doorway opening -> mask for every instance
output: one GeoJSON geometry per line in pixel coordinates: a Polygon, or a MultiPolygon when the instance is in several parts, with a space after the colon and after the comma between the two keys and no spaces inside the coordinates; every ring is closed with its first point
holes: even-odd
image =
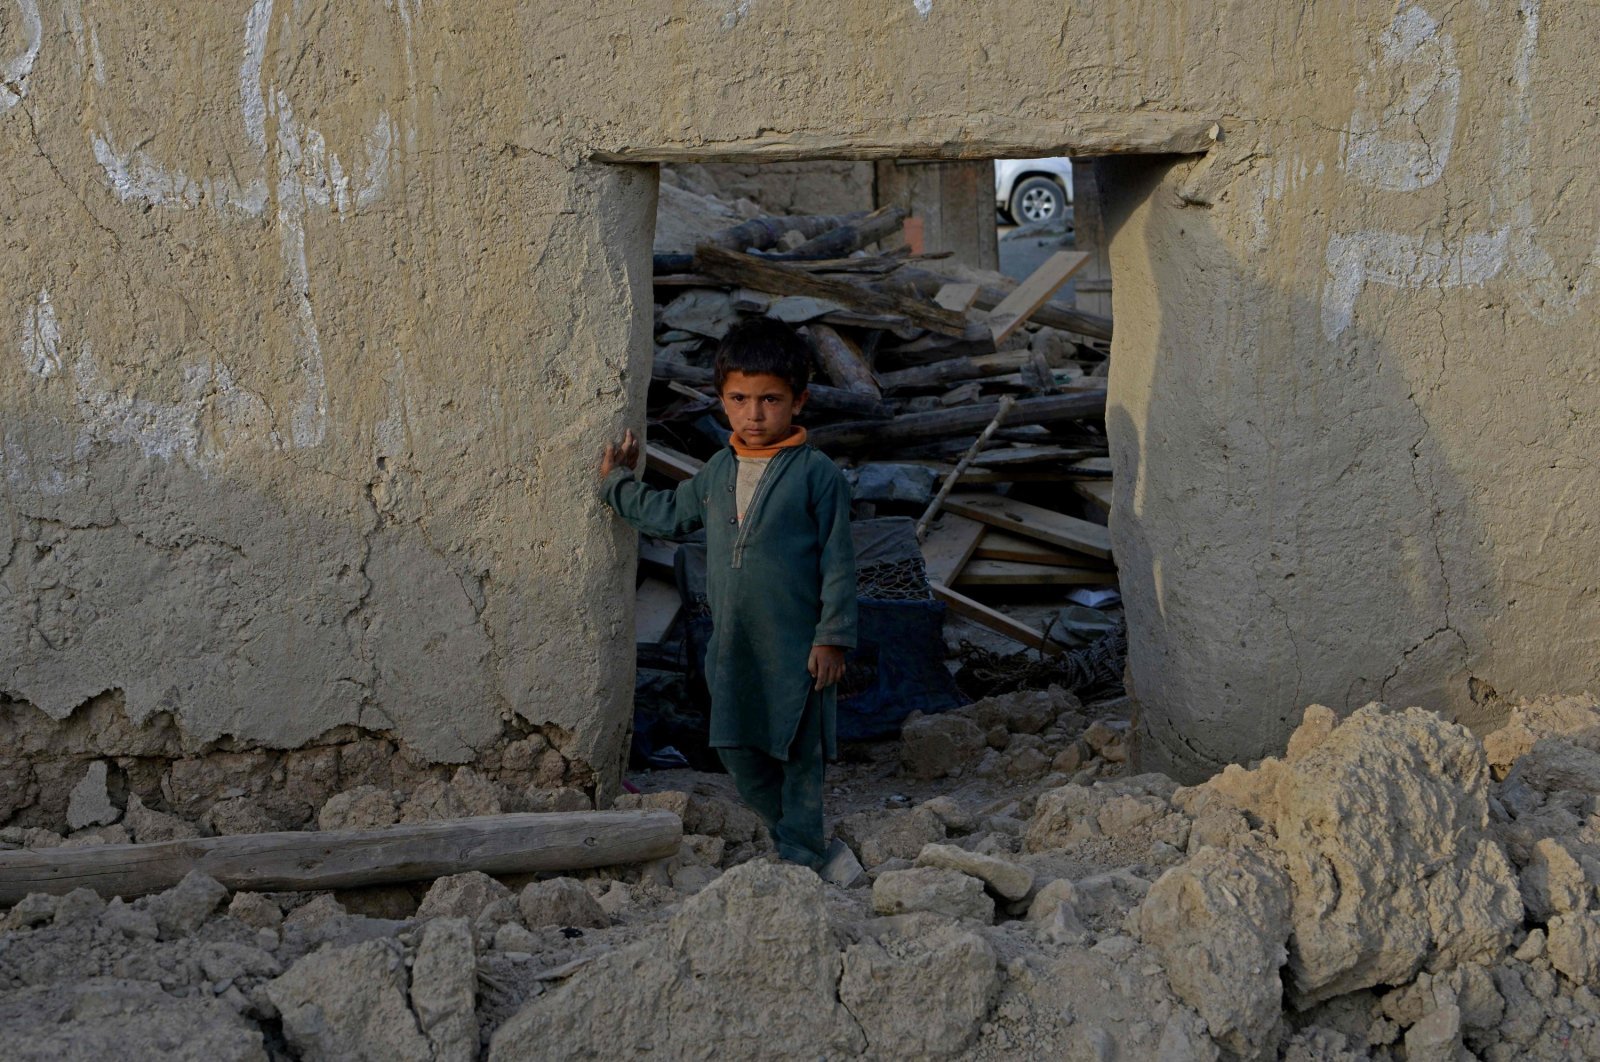
{"type": "MultiPolygon", "coordinates": [[[[716,342],[739,320],[763,316],[794,324],[818,352],[818,369],[803,420],[814,444],[835,460],[852,485],[862,623],[876,634],[852,655],[841,690],[840,736],[848,742],[895,737],[910,713],[936,714],[989,696],[1056,687],[1096,701],[1120,696],[1126,635],[1107,524],[1113,493],[1104,422],[1105,379],[1110,357],[1110,277],[1097,164],[1091,159],[819,161],[680,163],[661,166],[653,267],[654,317],[645,478],[662,488],[687,479],[729,439],[711,382],[716,342]]],[[[636,614],[638,673],[632,767],[720,769],[705,740],[708,705],[700,670],[710,626],[700,546],[641,539],[636,614]]]]}

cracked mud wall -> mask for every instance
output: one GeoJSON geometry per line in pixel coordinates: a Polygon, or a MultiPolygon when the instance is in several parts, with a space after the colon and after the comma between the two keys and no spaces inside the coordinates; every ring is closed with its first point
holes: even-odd
{"type": "Polygon", "coordinates": [[[1597,252],[1584,61],[1598,35],[1592,12],[1528,1],[1331,11],[1290,4],[1011,4],[1006,18],[942,0],[882,0],[843,7],[758,0],[468,4],[421,0],[115,5],[99,0],[5,0],[0,13],[0,692],[58,718],[109,689],[134,720],[167,711],[190,738],[296,748],[342,725],[391,734],[430,760],[465,762],[528,725],[564,731],[570,754],[614,780],[631,702],[631,543],[590,497],[592,448],[642,406],[653,174],[614,162],[1177,153],[1164,169],[1134,166],[1114,242],[1118,324],[1109,418],[1121,492],[1114,528],[1132,618],[1132,677],[1147,714],[1147,751],[1183,773],[1281,747],[1290,710],[1311,699],[1350,709],[1372,696],[1488,716],[1494,696],[1593,684],[1594,500],[1590,372],[1597,252]]]}
{"type": "Polygon", "coordinates": [[[1421,6],[1311,17],[1274,58],[1283,102],[1240,124],[1206,157],[1159,171],[1123,164],[1114,253],[1117,293],[1110,429],[1119,485],[1113,525],[1130,617],[1132,681],[1146,711],[1144,752],[1151,767],[1192,775],[1281,750],[1296,699],[1317,699],[1347,712],[1372,699],[1431,707],[1479,728],[1499,721],[1504,696],[1592,686],[1599,676],[1592,611],[1597,567],[1592,348],[1600,264],[1600,201],[1583,176],[1600,136],[1589,107],[1572,96],[1600,27],[1593,14],[1529,3],[1421,6]]]}
{"type": "Polygon", "coordinates": [[[537,727],[612,787],[631,705],[629,617],[610,605],[632,546],[592,504],[591,449],[620,417],[624,369],[648,298],[648,256],[655,186],[633,169],[563,164],[513,146],[523,115],[510,68],[482,70],[484,58],[512,48],[499,21],[412,0],[336,6],[272,0],[212,5],[8,2],[0,6],[0,216],[0,394],[0,691],[17,726],[34,708],[59,720],[110,690],[132,722],[175,720],[184,744],[297,749],[346,726],[392,738],[422,762],[473,762],[537,727]]]}

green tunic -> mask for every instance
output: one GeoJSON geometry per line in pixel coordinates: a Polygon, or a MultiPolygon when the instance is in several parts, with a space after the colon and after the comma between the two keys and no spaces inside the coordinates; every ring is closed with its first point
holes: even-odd
{"type": "MultiPolygon", "coordinates": [[[[602,495],[607,504],[639,531],[656,537],[681,538],[704,526],[707,540],[707,590],[714,627],[705,662],[711,698],[710,746],[717,748],[751,747],[787,761],[814,682],[806,668],[814,644],[855,648],[857,627],[855,560],[850,530],[850,488],[831,460],[808,444],[779,450],[767,467],[741,524],[735,516],[736,457],[731,448],[718,452],[695,476],[672,491],[647,488],[626,469],[614,469],[603,482],[602,495]]],[[[823,745],[830,759],[836,756],[836,687],[823,691],[823,745]]]]}

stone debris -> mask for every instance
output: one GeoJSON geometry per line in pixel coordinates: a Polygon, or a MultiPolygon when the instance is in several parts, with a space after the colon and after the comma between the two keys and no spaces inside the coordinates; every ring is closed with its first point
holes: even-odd
{"type": "Polygon", "coordinates": [[[442,917],[476,919],[494,902],[510,898],[513,894],[508,887],[486,874],[475,871],[438,878],[428,891],[416,913],[416,918],[421,921],[442,917]]]}
{"type": "Polygon", "coordinates": [[[981,934],[945,926],[928,935],[907,940],[865,941],[846,949],[838,995],[862,1029],[870,1048],[891,1048],[896,1056],[907,1058],[946,1058],[958,1056],[973,1043],[1001,988],[996,951],[981,934]],[[938,985],[937,1003],[929,1007],[928,985],[938,985]]]}
{"type": "MultiPolygon", "coordinates": [[[[1600,889],[1600,708],[1587,698],[1546,699],[1513,709],[1507,731],[1482,741],[1426,712],[1369,706],[1344,719],[1313,705],[1283,755],[1188,788],[1104,757],[1127,733],[1104,713],[1048,693],[980,701],[955,717],[978,734],[938,778],[920,779],[901,743],[873,767],[839,774],[837,841],[861,849],[871,892],[830,885],[809,871],[773,862],[761,823],[705,776],[674,773],[675,789],[629,796],[631,806],[669,808],[686,821],[685,843],[673,858],[532,881],[462,873],[422,885],[338,893],[235,893],[199,873],[158,895],[126,901],[80,889],[62,896],[30,895],[0,915],[0,1036],[9,1056],[117,1057],[142,1050],[170,1057],[476,1059],[486,1043],[492,1058],[736,1054],[742,1057],[962,1057],[1392,1059],[1600,1058],[1600,889]],[[977,764],[1020,751],[1081,756],[1079,774],[980,779],[977,764]]],[[[374,823],[420,803],[382,785],[338,787],[334,778],[317,814],[323,823],[374,823]]],[[[78,828],[71,844],[122,826],[146,838],[198,822],[130,791],[120,823],[78,828]]],[[[460,772],[424,793],[428,807],[461,810],[486,776],[460,772]]],[[[15,826],[0,829],[0,845],[23,847],[59,844],[56,832],[15,826]]],[[[531,736],[518,752],[534,762],[553,750],[531,736]]]]}
{"type": "Polygon", "coordinates": [[[861,863],[869,869],[878,867],[891,859],[914,860],[926,845],[943,841],[946,837],[945,828],[938,815],[929,809],[919,807],[885,812],[865,812],[845,817],[836,824],[836,835],[843,840],[856,852],[861,863]]]}
{"type": "Polygon", "coordinates": [[[408,1002],[406,965],[403,949],[393,940],[373,940],[345,948],[323,949],[298,960],[284,974],[267,984],[266,994],[280,1014],[285,1040],[307,1062],[332,1062],[343,1059],[406,1062],[431,1062],[432,1048],[408,1002]]]}
{"type": "Polygon", "coordinates": [[[67,810],[67,824],[73,831],[99,825],[111,825],[121,816],[112,802],[108,788],[108,775],[107,764],[100,759],[90,764],[82,780],[71,790],[67,810]]]}
{"type": "Polygon", "coordinates": [[[215,880],[198,871],[190,871],[178,885],[146,900],[146,908],[153,917],[162,939],[172,939],[194,932],[228,896],[228,890],[215,880]]]}
{"type": "Polygon", "coordinates": [[[1138,928],[1143,942],[1157,953],[1176,994],[1199,1012],[1217,1042],[1242,1057],[1256,1057],[1275,1043],[1283,1009],[1283,986],[1279,972],[1287,958],[1290,906],[1290,878],[1274,856],[1254,851],[1207,848],[1182,866],[1171,869],[1155,882],[1138,911],[1138,928]]]}
{"type": "Polygon", "coordinates": [[[1293,884],[1292,945],[1288,961],[1302,1005],[1378,984],[1402,984],[1424,969],[1491,958],[1505,948],[1522,919],[1523,907],[1516,875],[1503,850],[1489,838],[1488,769],[1482,747],[1466,730],[1416,708],[1392,714],[1376,704],[1358,711],[1292,764],[1269,759],[1255,772],[1275,780],[1271,789],[1229,781],[1229,792],[1248,792],[1243,809],[1272,825],[1293,884]],[[1395,867],[1417,867],[1417,873],[1396,874],[1395,867]]]}
{"type": "Polygon", "coordinates": [[[471,1062],[478,1057],[479,1038],[476,1011],[477,968],[475,947],[470,926],[465,919],[441,918],[428,923],[421,932],[411,970],[410,1001],[421,1029],[431,1044],[433,1062],[471,1062]]]}
{"type": "Polygon", "coordinates": [[[200,831],[194,824],[178,816],[150,809],[136,793],[130,793],[124,813],[123,824],[127,827],[133,841],[141,844],[193,838],[200,836],[200,831]]]}
{"type": "Polygon", "coordinates": [[[391,791],[367,784],[336,794],[325,803],[317,814],[317,828],[321,830],[362,829],[383,827],[399,822],[400,812],[391,791]]]}
{"type": "Polygon", "coordinates": [[[494,1033],[489,1056],[492,1062],[537,1058],[622,1058],[648,1051],[664,1058],[709,1057],[725,1044],[742,1058],[769,1059],[860,1053],[866,1042],[860,1027],[836,995],[843,964],[829,925],[820,878],[801,868],[753,862],[733,868],[712,885],[684,903],[660,937],[601,956],[567,977],[560,987],[533,1000],[494,1033]]]}
{"type": "Polygon", "coordinates": [[[1033,887],[1034,874],[1031,869],[992,856],[969,851],[952,845],[930,844],[924,847],[915,860],[916,867],[938,867],[956,871],[981,880],[996,897],[1003,900],[1020,900],[1028,896],[1033,887]]]}
{"type": "Polygon", "coordinates": [[[874,881],[872,891],[873,910],[882,915],[896,915],[911,912],[929,912],[957,919],[973,919],[987,924],[993,921],[995,910],[994,900],[986,894],[983,882],[958,871],[934,867],[919,867],[882,873],[874,881]]]}
{"type": "Polygon", "coordinates": [[[518,896],[517,904],[524,927],[535,929],[551,926],[579,928],[603,928],[610,924],[609,917],[596,898],[579,882],[571,878],[560,877],[527,885],[518,896]]]}

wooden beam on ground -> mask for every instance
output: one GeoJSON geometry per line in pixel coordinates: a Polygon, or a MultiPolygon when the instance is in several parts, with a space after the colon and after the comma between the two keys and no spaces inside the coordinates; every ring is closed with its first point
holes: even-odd
{"type": "Polygon", "coordinates": [[[1112,546],[1108,528],[1037,506],[1000,497],[953,496],[946,504],[948,510],[1008,531],[1064,548],[1108,559],[1112,557],[1112,546]]]}
{"type": "Polygon", "coordinates": [[[704,462],[661,445],[647,442],[645,449],[646,459],[646,468],[675,481],[682,481],[692,478],[704,466],[704,462]]]}
{"type": "Polygon", "coordinates": [[[951,611],[1016,641],[1022,645],[1056,655],[1065,651],[1062,647],[1050,641],[1041,631],[1028,626],[941,583],[931,583],[932,590],[936,598],[944,602],[951,611]]]}
{"type": "Polygon", "coordinates": [[[778,295],[801,295],[830,300],[851,309],[866,313],[902,315],[920,327],[955,337],[965,336],[968,323],[966,317],[913,297],[883,292],[842,278],[815,275],[792,265],[766,260],[713,245],[703,245],[697,249],[694,261],[696,271],[731,281],[741,286],[778,295]]]}
{"type": "Polygon", "coordinates": [[[1117,580],[1114,572],[1001,560],[975,559],[967,564],[955,582],[957,588],[976,586],[1096,586],[1115,585],[1117,580]]]}
{"type": "Polygon", "coordinates": [[[1073,274],[1089,262],[1091,256],[1083,252],[1062,250],[1055,253],[1037,268],[999,304],[991,311],[989,323],[998,347],[1042,307],[1066,282],[1073,274]]]}
{"type": "Polygon", "coordinates": [[[814,322],[806,328],[813,340],[822,368],[835,386],[864,395],[881,402],[881,390],[872,370],[867,364],[859,348],[826,323],[814,322]]]}
{"type": "MultiPolygon", "coordinates": [[[[822,449],[842,449],[864,445],[884,447],[942,438],[981,431],[995,415],[999,405],[998,401],[923,413],[904,414],[886,422],[858,423],[849,422],[820,426],[811,431],[810,442],[822,449]]],[[[1017,401],[1003,420],[1008,424],[1050,424],[1103,417],[1105,408],[1105,391],[1097,390],[1039,397],[1017,401]]]]}
{"type": "Polygon", "coordinates": [[[1081,569],[1109,573],[1115,571],[1115,565],[1106,559],[1072,551],[1059,549],[1036,540],[1012,534],[990,527],[986,531],[973,554],[976,559],[1007,561],[1029,564],[1081,569]]]}
{"type": "Polygon", "coordinates": [[[130,898],[171,888],[192,870],[207,874],[231,890],[308,891],[425,880],[474,870],[493,875],[564,871],[636,863],[669,856],[677,852],[682,836],[682,820],[667,810],[497,815],[360,830],[283,832],[200,838],[155,843],[6,851],[0,852],[0,906],[13,905],[30,893],[62,894],[84,886],[106,897],[130,898]]]}

